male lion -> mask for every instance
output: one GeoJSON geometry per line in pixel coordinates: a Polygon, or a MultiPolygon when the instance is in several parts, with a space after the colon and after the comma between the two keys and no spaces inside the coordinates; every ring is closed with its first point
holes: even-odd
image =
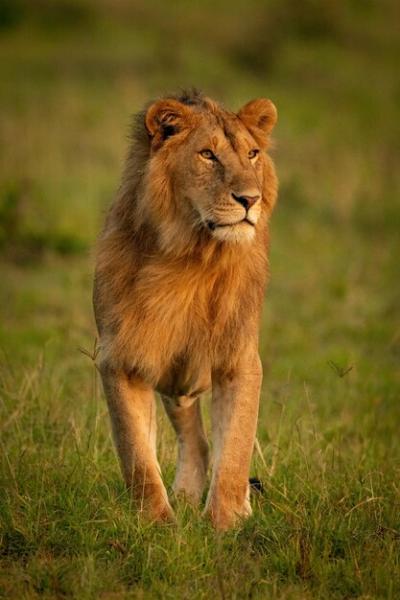
{"type": "Polygon", "coordinates": [[[205,509],[217,529],[225,529],[250,513],[248,472],[255,438],[262,370],[257,348],[259,321],[267,273],[268,220],[277,196],[277,179],[272,161],[267,152],[270,133],[277,119],[276,109],[270,100],[260,99],[249,102],[236,115],[197,91],[159,99],[136,116],[132,143],[116,200],[110,210],[98,246],[94,293],[94,306],[101,348],[99,365],[112,423],[113,433],[125,480],[142,510],[153,520],[169,520],[173,515],[157,462],[154,390],[159,392],[178,438],[179,454],[174,490],[196,504],[200,501],[207,476],[208,446],[202,423],[199,400],[202,393],[212,387],[212,420],[213,462],[211,482],[205,509]]]}

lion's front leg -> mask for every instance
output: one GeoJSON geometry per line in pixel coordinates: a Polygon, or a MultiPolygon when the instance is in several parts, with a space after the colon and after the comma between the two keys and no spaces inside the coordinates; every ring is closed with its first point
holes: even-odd
{"type": "Polygon", "coordinates": [[[213,473],[205,510],[217,529],[226,529],[234,525],[239,518],[248,516],[252,513],[249,498],[249,471],[256,431],[262,370],[260,360],[257,353],[253,353],[233,371],[229,373],[216,373],[213,380],[212,417],[213,447],[213,473]]]}
{"type": "Polygon", "coordinates": [[[172,519],[173,514],[161,476],[156,454],[156,427],[154,394],[152,388],[139,378],[129,377],[124,373],[110,368],[103,364],[100,368],[112,424],[113,434],[126,484],[131,491],[139,510],[152,520],[160,521],[172,519]]]}

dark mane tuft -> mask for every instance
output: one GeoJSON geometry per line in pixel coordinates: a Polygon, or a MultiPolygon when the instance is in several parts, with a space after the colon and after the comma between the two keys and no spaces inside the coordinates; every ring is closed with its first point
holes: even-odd
{"type": "Polygon", "coordinates": [[[199,106],[204,107],[204,100],[205,96],[198,88],[193,87],[186,90],[182,90],[179,94],[174,95],[173,97],[184,104],[190,106],[199,106]]]}

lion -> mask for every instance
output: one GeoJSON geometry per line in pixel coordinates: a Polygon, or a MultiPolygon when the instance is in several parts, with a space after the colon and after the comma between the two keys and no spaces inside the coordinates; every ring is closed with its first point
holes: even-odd
{"type": "Polygon", "coordinates": [[[210,452],[200,410],[200,396],[212,390],[211,413],[213,457],[211,479],[204,511],[218,530],[225,530],[252,513],[249,498],[249,472],[256,432],[262,369],[258,351],[258,330],[268,269],[268,222],[277,197],[277,176],[269,152],[271,132],[277,120],[277,109],[269,99],[251,100],[235,114],[196,90],[161,98],[147,105],[135,118],[131,144],[119,189],[98,242],[94,289],[94,309],[100,342],[99,368],[111,419],[113,435],[125,482],[134,497],[138,510],[155,522],[175,519],[163,481],[156,453],[155,391],[159,393],[178,439],[178,459],[173,491],[195,504],[200,502],[206,482],[210,452]]]}

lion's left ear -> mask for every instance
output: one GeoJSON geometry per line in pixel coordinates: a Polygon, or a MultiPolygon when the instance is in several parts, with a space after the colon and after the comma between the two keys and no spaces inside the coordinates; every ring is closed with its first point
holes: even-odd
{"type": "Polygon", "coordinates": [[[259,134],[267,135],[271,132],[277,121],[277,109],[270,99],[260,98],[249,102],[239,110],[238,116],[250,131],[254,131],[259,134]]]}
{"type": "Polygon", "coordinates": [[[170,99],[166,99],[157,101],[148,108],[145,117],[145,124],[147,131],[152,138],[157,137],[163,141],[182,130],[187,124],[190,114],[190,110],[187,106],[176,100],[170,99]]]}

